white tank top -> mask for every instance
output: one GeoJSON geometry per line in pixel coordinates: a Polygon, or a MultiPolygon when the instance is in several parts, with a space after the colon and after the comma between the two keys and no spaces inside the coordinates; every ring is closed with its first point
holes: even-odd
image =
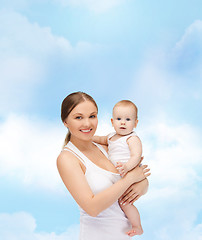
{"type": "MultiPolygon", "coordinates": [[[[129,240],[130,238],[126,233],[131,227],[129,222],[124,213],[121,209],[117,200],[115,203],[95,217],[89,215],[80,207],[80,240],[129,240]]],[[[96,194],[109,187],[116,182],[121,178],[119,174],[111,172],[99,167],[87,158],[73,143],[69,141],[67,145],[63,149],[71,152],[85,165],[86,169],[85,176],[88,183],[93,193],[96,194]]],[[[107,153],[103,147],[97,144],[95,144],[107,158],[108,158],[107,153]]]]}
{"type": "Polygon", "coordinates": [[[113,136],[117,133],[115,132],[114,132],[108,135],[108,152],[110,161],[116,166],[116,163],[119,162],[123,162],[123,163],[127,162],[130,158],[130,151],[129,147],[127,143],[127,139],[132,136],[137,136],[135,132],[133,132],[125,136],[123,136],[118,139],[114,141],[112,141],[110,140],[112,136],[113,136]]]}

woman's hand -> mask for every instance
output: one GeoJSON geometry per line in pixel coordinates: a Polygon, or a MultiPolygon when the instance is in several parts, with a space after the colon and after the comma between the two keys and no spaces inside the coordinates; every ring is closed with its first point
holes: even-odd
{"type": "Polygon", "coordinates": [[[121,196],[119,200],[120,204],[124,204],[124,205],[128,204],[132,204],[136,201],[143,195],[147,192],[149,184],[147,178],[139,182],[134,184],[129,187],[125,193],[121,196]]]}
{"type": "Polygon", "coordinates": [[[151,170],[148,167],[148,165],[144,165],[138,164],[138,166],[137,166],[126,174],[124,177],[125,178],[129,181],[131,185],[134,183],[135,183],[139,182],[143,180],[151,174],[149,171],[151,170]]]}

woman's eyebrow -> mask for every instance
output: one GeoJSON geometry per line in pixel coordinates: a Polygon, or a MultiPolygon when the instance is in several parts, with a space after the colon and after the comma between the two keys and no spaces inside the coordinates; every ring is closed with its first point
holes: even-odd
{"type": "MultiPolygon", "coordinates": [[[[78,113],[73,114],[73,116],[78,115],[85,115],[82,113],[76,112],[78,113]]],[[[97,114],[97,112],[93,112],[88,115],[97,114]]]]}
{"type": "Polygon", "coordinates": [[[73,116],[76,115],[84,115],[81,113],[77,113],[73,114],[73,116]]]}

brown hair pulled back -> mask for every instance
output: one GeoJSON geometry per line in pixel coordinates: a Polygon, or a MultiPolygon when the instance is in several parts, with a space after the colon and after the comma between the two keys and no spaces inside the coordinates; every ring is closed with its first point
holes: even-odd
{"type": "MultiPolygon", "coordinates": [[[[61,118],[63,123],[73,109],[80,103],[86,101],[91,101],[96,107],[98,111],[98,109],[97,105],[94,99],[89,95],[83,92],[82,92],[78,91],[80,92],[75,92],[68,95],[63,101],[61,107],[61,118]]],[[[64,147],[70,140],[71,134],[68,130],[64,143],[64,147]]]]}

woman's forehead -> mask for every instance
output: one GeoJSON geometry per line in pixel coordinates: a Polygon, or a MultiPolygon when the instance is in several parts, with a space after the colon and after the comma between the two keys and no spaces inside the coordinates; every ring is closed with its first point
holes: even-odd
{"type": "Polygon", "coordinates": [[[90,101],[85,101],[80,103],[72,110],[72,112],[70,113],[74,114],[78,113],[83,114],[88,114],[93,112],[97,112],[97,109],[94,103],[90,101]]]}

